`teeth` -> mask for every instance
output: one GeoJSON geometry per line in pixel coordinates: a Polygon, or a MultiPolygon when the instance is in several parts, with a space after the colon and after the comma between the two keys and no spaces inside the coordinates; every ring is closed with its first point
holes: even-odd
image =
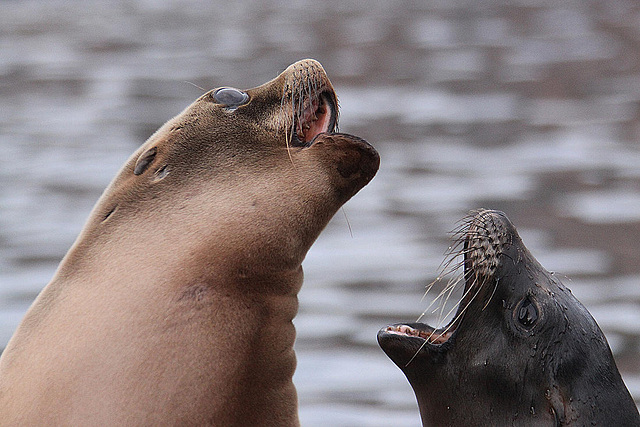
{"type": "Polygon", "coordinates": [[[420,336],[425,335],[425,334],[408,326],[404,325],[399,325],[401,326],[393,327],[389,327],[387,330],[391,332],[395,332],[407,335],[414,336],[420,336]]]}
{"type": "Polygon", "coordinates": [[[324,131],[328,131],[327,120],[327,116],[332,111],[328,104],[322,96],[316,94],[309,97],[305,97],[303,104],[297,114],[295,119],[296,123],[295,127],[298,138],[303,142],[309,142],[316,134],[324,131]],[[324,123],[320,129],[320,122],[324,123]],[[313,127],[313,131],[310,129],[313,127]]]}
{"type": "Polygon", "coordinates": [[[401,325],[396,327],[390,326],[387,329],[387,331],[395,333],[403,334],[403,335],[419,337],[429,341],[430,343],[437,344],[441,344],[449,339],[452,333],[451,330],[440,334],[435,332],[428,333],[424,331],[417,330],[406,325],[401,325]]]}

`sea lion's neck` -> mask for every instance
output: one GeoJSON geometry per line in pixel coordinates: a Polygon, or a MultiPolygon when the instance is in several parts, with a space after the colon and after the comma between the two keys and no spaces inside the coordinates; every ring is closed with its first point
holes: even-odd
{"type": "MultiPolygon", "coordinates": [[[[214,419],[217,425],[298,425],[296,391],[292,380],[296,365],[294,349],[295,331],[292,321],[298,310],[297,292],[302,282],[302,269],[257,277],[247,276],[237,283],[224,283],[229,276],[197,273],[191,268],[155,276],[134,261],[126,266],[133,274],[115,281],[104,274],[100,286],[91,278],[71,274],[63,264],[59,274],[38,297],[44,304],[34,304],[13,339],[6,366],[37,366],[30,379],[47,377],[54,383],[63,382],[79,392],[69,395],[59,394],[65,390],[53,390],[45,399],[54,399],[70,407],[91,407],[91,415],[80,411],[78,416],[99,419],[103,415],[117,407],[115,424],[127,424],[126,414],[146,414],[145,424],[157,424],[170,415],[171,408],[191,408],[191,414],[184,419],[204,425],[214,419]],[[76,335],[93,337],[87,349],[82,342],[69,342],[72,338],[54,333],[51,326],[61,322],[73,324],[76,335]],[[51,363],[35,363],[40,354],[32,349],[33,345],[47,347],[47,359],[58,361],[63,368],[50,369],[51,363]],[[80,389],[103,389],[99,402],[80,389]],[[125,399],[135,391],[143,393],[148,398],[136,402],[125,399]],[[47,338],[46,342],[35,343],[29,338],[34,331],[47,338]],[[241,291],[244,285],[263,289],[270,287],[274,292],[241,291]],[[85,310],[87,302],[95,299],[90,311],[85,310]],[[66,350],[73,344],[77,351],[70,353],[66,350]],[[262,281],[258,287],[252,280],[262,281]]],[[[60,419],[61,424],[78,425],[82,419],[60,419]]],[[[33,384],[23,379],[24,393],[28,394],[33,384]]],[[[34,407],[48,403],[37,401],[34,407]]]]}
{"type": "MultiPolygon", "coordinates": [[[[148,424],[155,424],[171,407],[191,409],[205,425],[213,418],[220,425],[297,425],[297,396],[292,380],[296,364],[294,349],[295,331],[292,321],[298,310],[297,294],[302,284],[302,254],[286,257],[286,251],[268,250],[265,245],[246,246],[259,237],[260,229],[245,233],[230,233],[225,227],[233,226],[234,216],[218,214],[207,234],[189,223],[195,219],[188,214],[178,214],[179,210],[149,213],[155,217],[119,223],[117,213],[104,224],[93,214],[84,230],[61,264],[52,281],[40,295],[12,340],[9,365],[39,366],[36,377],[84,388],[105,390],[99,402],[79,392],[66,397],[53,391],[47,399],[58,399],[74,407],[94,408],[95,418],[115,407],[120,414],[149,413],[148,424]],[[50,364],[34,363],[34,345],[47,349],[48,357],[78,371],[48,370],[50,364]],[[85,341],[69,342],[50,328],[61,323],[74,325],[74,336],[92,337],[89,348],[84,348],[85,341]],[[147,398],[139,402],[125,402],[122,396],[138,394],[140,389],[147,398]],[[29,339],[35,330],[43,343],[29,339]],[[160,402],[170,402],[166,408],[151,406],[160,402]],[[168,374],[168,366],[180,374],[168,374]],[[153,233],[154,227],[162,229],[163,233],[153,233]],[[68,353],[70,347],[76,348],[76,352],[68,353]]],[[[277,240],[269,242],[277,248],[283,248],[283,244],[277,240]]],[[[23,380],[26,396],[31,384],[23,380]]],[[[64,419],[62,424],[74,425],[74,420],[64,419]]],[[[126,418],[113,423],[127,424],[126,418]]]]}
{"type": "Polygon", "coordinates": [[[592,366],[598,366],[598,371],[581,375],[568,384],[551,386],[546,396],[560,425],[581,425],[589,423],[593,425],[613,425],[636,426],[640,425],[640,415],[634,401],[624,383],[618,371],[612,356],[592,366]]]}

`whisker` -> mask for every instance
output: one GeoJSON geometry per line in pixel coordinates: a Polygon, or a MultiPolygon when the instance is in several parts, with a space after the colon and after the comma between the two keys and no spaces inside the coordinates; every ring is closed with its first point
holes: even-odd
{"type": "MultiPolygon", "coordinates": [[[[450,278],[445,286],[435,298],[431,302],[427,307],[421,314],[416,321],[419,321],[433,306],[436,302],[441,301],[443,307],[447,300],[442,300],[445,294],[453,292],[453,291],[463,278],[461,274],[450,278]]],[[[440,276],[428,286],[429,291],[433,286],[433,285],[439,281],[444,277],[440,276]]],[[[435,307],[437,308],[432,311],[432,314],[436,312],[439,307],[435,307]]],[[[426,293],[422,298],[426,297],[426,293]]],[[[439,323],[442,320],[438,320],[439,323]]]]}
{"type": "Polygon", "coordinates": [[[449,290],[447,293],[446,297],[442,303],[441,306],[440,314],[438,320],[437,325],[439,328],[442,324],[442,323],[456,308],[456,306],[452,307],[447,314],[443,316],[444,311],[447,304],[456,287],[455,285],[453,286],[449,286],[449,290]]]}
{"type": "Polygon", "coordinates": [[[499,278],[496,278],[494,288],[492,292],[484,306],[483,305],[482,311],[484,311],[491,301],[497,289],[499,282],[499,278]]]}
{"type": "MultiPolygon", "coordinates": [[[[295,164],[292,157],[291,151],[291,147],[290,143],[293,141],[295,121],[295,116],[293,111],[294,97],[292,88],[291,95],[292,122],[291,129],[291,133],[285,131],[285,142],[287,150],[288,155],[292,165],[293,165],[295,169],[295,164]]],[[[283,101],[286,94],[286,92],[283,96],[283,101]]]]}
{"type": "MultiPolygon", "coordinates": [[[[437,283],[441,283],[448,277],[447,282],[418,318],[418,322],[431,310],[432,315],[437,313],[437,323],[427,338],[406,364],[409,365],[434,335],[443,335],[454,329],[471,305],[478,297],[484,286],[479,276],[475,274],[467,278],[465,268],[471,256],[481,250],[479,244],[486,239],[490,227],[477,219],[480,210],[462,219],[451,233],[453,241],[446,251],[445,256],[438,269],[439,275],[426,288],[423,300],[437,283]],[[459,303],[447,310],[453,294],[459,287],[460,283],[464,283],[466,288],[459,299],[459,303]],[[455,313],[453,319],[440,331],[444,321],[455,313]]],[[[494,288],[488,300],[484,305],[483,310],[487,307],[495,294],[498,284],[497,280],[494,288]]]]}
{"type": "Polygon", "coordinates": [[[340,209],[343,213],[348,227],[351,238],[353,238],[353,234],[349,219],[348,217],[345,209],[344,206],[340,209]]]}
{"type": "MultiPolygon", "coordinates": [[[[442,335],[448,332],[458,321],[479,293],[482,287],[483,286],[477,286],[477,291],[473,296],[467,303],[458,313],[455,317],[444,330],[437,333],[440,335],[442,335]]],[[[416,351],[410,359],[405,365],[406,368],[417,356],[427,343],[430,338],[436,333],[436,329],[435,327],[429,336],[416,351]]],[[[469,287],[460,300],[464,300],[465,296],[475,287],[476,283],[474,278],[474,281],[469,287]]],[[[446,316],[449,316],[455,308],[454,306],[449,312],[446,316]]]]}
{"type": "Polygon", "coordinates": [[[199,89],[204,92],[208,91],[207,90],[203,88],[192,82],[188,81],[183,81],[183,82],[191,85],[199,89]]]}
{"type": "Polygon", "coordinates": [[[426,345],[428,341],[426,339],[422,344],[416,351],[412,357],[410,359],[404,366],[405,368],[410,365],[412,361],[416,358],[419,353],[426,345]]]}
{"type": "MultiPolygon", "coordinates": [[[[442,334],[448,332],[453,325],[455,325],[478,295],[482,287],[483,286],[477,286],[476,292],[462,309],[458,312],[453,320],[449,324],[441,333],[442,334]]],[[[463,295],[462,300],[466,297],[474,286],[470,286],[466,293],[463,295]]],[[[452,310],[446,315],[450,315],[453,310],[452,310]]]]}

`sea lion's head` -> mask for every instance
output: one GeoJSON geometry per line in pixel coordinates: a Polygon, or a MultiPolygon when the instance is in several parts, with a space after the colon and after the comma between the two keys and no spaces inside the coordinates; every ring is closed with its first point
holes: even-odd
{"type": "Polygon", "coordinates": [[[0,409],[3,425],[297,425],[297,400],[292,378],[296,366],[294,349],[295,331],[292,321],[298,310],[297,296],[303,277],[301,264],[310,246],[338,208],[373,178],[379,163],[378,153],[363,139],[335,132],[338,114],[337,97],[321,65],[311,59],[294,64],[272,81],[252,89],[217,88],[206,93],[164,125],[133,154],[100,198],[86,225],[49,284],[34,303],[0,361],[0,409]]]}
{"type": "Polygon", "coordinates": [[[513,225],[502,212],[481,210],[465,223],[452,255],[462,255],[464,290],[456,315],[447,326],[436,329],[422,323],[395,324],[382,329],[378,334],[378,341],[383,350],[403,371],[414,389],[425,425],[479,426],[490,425],[534,425],[538,426],[583,425],[591,422],[620,420],[609,425],[621,425],[637,416],[637,411],[621,379],[605,337],[588,311],[554,275],[544,269],[526,248],[513,225]]]}
{"type": "Polygon", "coordinates": [[[335,133],[338,119],[338,102],[333,87],[320,63],[309,59],[294,63],[273,80],[254,88],[245,90],[223,87],[208,91],[152,135],[128,161],[96,207],[85,233],[103,236],[113,233],[121,223],[132,229],[159,222],[175,220],[177,225],[166,224],[165,230],[186,227],[185,231],[201,233],[191,242],[218,246],[233,239],[232,230],[235,226],[240,244],[233,247],[260,261],[281,256],[279,261],[299,264],[313,241],[339,208],[374,177],[379,165],[378,153],[365,141],[352,135],[335,133]],[[189,225],[190,217],[199,219],[189,225]]]}

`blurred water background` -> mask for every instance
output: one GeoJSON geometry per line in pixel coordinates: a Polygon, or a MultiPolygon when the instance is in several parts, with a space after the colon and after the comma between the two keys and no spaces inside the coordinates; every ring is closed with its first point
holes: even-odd
{"type": "Polygon", "coordinates": [[[415,320],[432,298],[422,299],[425,286],[435,278],[449,241],[448,233],[469,210],[481,207],[505,210],[532,252],[548,270],[556,271],[595,317],[607,335],[624,378],[636,399],[640,400],[640,160],[640,7],[635,0],[573,1],[532,0],[312,1],[190,1],[0,0],[0,349],[5,345],[33,298],[52,276],[56,266],[77,235],[93,204],[123,162],[153,131],[195,99],[206,89],[220,86],[253,87],[271,79],[292,62],[309,56],[321,60],[334,84],[341,103],[340,130],[364,137],[379,149],[383,161],[377,177],[337,215],[307,256],[297,329],[298,370],[295,375],[302,423],[307,426],[420,426],[416,400],[404,376],[376,346],[376,331],[387,323],[415,320]]]}

